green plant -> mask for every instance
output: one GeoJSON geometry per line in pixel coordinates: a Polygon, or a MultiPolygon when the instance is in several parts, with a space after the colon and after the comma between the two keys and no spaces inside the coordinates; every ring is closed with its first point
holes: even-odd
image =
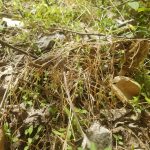
{"type": "Polygon", "coordinates": [[[113,136],[115,139],[117,144],[122,145],[123,145],[123,137],[122,136],[118,134],[119,135],[113,134],[113,136]]]}
{"type": "Polygon", "coordinates": [[[30,149],[32,145],[35,141],[40,140],[41,136],[40,138],[40,132],[42,131],[43,127],[44,126],[40,125],[37,127],[32,125],[28,127],[24,132],[25,134],[28,138],[27,139],[27,143],[25,147],[24,146],[24,150],[26,150],[30,149]],[[36,130],[36,134],[35,132],[36,130]]]}
{"type": "Polygon", "coordinates": [[[10,139],[12,135],[11,133],[11,130],[9,126],[9,124],[10,123],[6,122],[4,124],[4,131],[7,137],[8,136],[10,139]]]}

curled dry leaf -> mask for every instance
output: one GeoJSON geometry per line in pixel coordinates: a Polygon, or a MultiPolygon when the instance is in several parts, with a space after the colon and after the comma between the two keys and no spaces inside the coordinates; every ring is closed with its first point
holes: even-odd
{"type": "Polygon", "coordinates": [[[127,73],[135,71],[136,67],[137,68],[143,63],[149,52],[150,44],[149,40],[136,40],[136,41],[132,43],[129,47],[129,49],[126,49],[124,58],[124,62],[121,69],[119,73],[119,75],[126,75],[127,73]]]}
{"type": "Polygon", "coordinates": [[[140,94],[141,88],[141,87],[137,82],[132,80],[131,78],[123,76],[116,76],[113,80],[111,84],[112,90],[117,97],[124,103],[126,103],[130,100],[133,99],[134,96],[138,96],[140,94]]]}

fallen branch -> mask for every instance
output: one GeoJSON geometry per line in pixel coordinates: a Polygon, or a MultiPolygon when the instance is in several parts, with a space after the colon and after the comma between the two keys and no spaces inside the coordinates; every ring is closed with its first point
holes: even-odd
{"type": "Polygon", "coordinates": [[[68,32],[76,34],[83,36],[87,36],[85,35],[89,36],[91,35],[98,36],[107,36],[107,35],[100,33],[85,33],[74,31],[68,29],[58,28],[52,28],[52,30],[57,30],[61,31],[68,32]]]}
{"type": "Polygon", "coordinates": [[[37,56],[33,55],[22,50],[11,45],[6,42],[5,42],[1,40],[0,39],[0,44],[8,47],[16,51],[18,51],[18,52],[26,55],[36,59],[39,58],[37,56]]]}
{"type": "MultiPolygon", "coordinates": [[[[104,37],[105,38],[110,37],[118,39],[122,39],[135,40],[139,38],[134,37],[136,38],[132,37],[134,38],[130,38],[125,36],[113,35],[110,34],[106,35],[108,34],[98,33],[87,33],[75,31],[69,29],[59,28],[50,28],[50,30],[57,30],[61,32],[69,32],[67,33],[77,34],[81,36],[95,36],[104,37]]],[[[124,25],[120,25],[121,27],[133,21],[131,20],[127,21],[126,21],[122,24],[124,25]]],[[[143,39],[150,40],[150,38],[145,38],[143,39]]]]}

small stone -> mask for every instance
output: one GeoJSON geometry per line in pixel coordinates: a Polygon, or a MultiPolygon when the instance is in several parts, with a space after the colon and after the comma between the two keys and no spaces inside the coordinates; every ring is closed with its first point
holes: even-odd
{"type": "Polygon", "coordinates": [[[107,148],[110,148],[111,150],[112,146],[112,135],[111,131],[106,128],[102,126],[97,122],[94,122],[88,130],[87,136],[89,140],[95,144],[97,149],[98,150],[103,150],[107,148]]]}

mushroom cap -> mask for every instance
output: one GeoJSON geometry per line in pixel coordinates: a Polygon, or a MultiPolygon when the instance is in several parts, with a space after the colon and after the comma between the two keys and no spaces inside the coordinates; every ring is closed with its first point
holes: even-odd
{"type": "Polygon", "coordinates": [[[138,84],[140,83],[138,83],[132,79],[128,77],[122,76],[116,76],[113,80],[111,84],[112,89],[114,93],[120,100],[124,102],[128,102],[129,100],[133,99],[134,96],[138,96],[139,95],[141,90],[141,86],[138,84]]]}

